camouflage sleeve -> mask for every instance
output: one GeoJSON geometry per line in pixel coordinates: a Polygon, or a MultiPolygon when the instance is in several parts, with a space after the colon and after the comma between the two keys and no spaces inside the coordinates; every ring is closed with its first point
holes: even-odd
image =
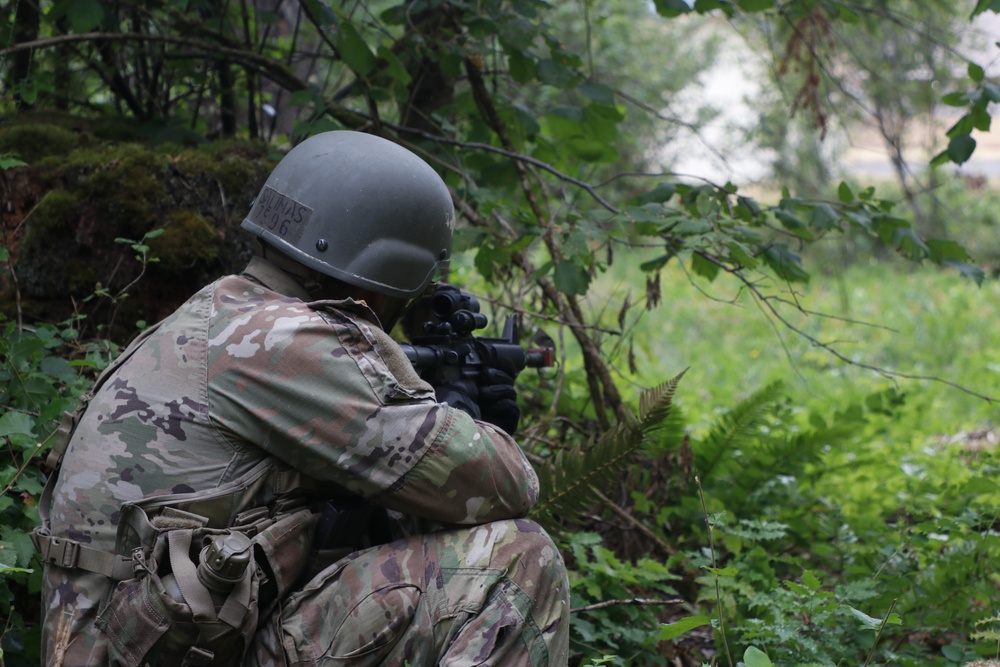
{"type": "Polygon", "coordinates": [[[417,377],[397,345],[375,327],[341,310],[318,311],[296,300],[283,300],[235,310],[240,316],[214,318],[208,344],[208,389],[211,414],[223,432],[234,434],[233,445],[247,440],[314,478],[334,483],[391,509],[445,523],[474,524],[523,516],[537,499],[537,477],[518,446],[509,436],[435,400],[432,388],[417,377]]]}

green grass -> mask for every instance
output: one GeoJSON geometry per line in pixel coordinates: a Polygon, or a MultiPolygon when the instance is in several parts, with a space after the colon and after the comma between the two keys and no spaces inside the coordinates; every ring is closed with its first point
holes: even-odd
{"type": "MultiPolygon", "coordinates": [[[[986,397],[1000,399],[1000,283],[989,279],[980,287],[946,270],[875,263],[853,265],[833,277],[817,277],[796,296],[803,309],[832,316],[807,315],[787,306],[781,312],[788,322],[853,362],[846,362],[769,318],[732,280],[692,280],[676,265],[661,275],[662,304],[648,313],[636,308],[628,322],[635,350],[636,373],[628,372],[624,351],[614,359],[632,389],[658,384],[688,367],[675,399],[693,433],[693,447],[721,414],[769,383],[781,380],[790,410],[774,424],[807,434],[819,424],[848,424],[850,434],[823,448],[823,436],[804,436],[822,454],[815,462],[774,480],[776,496],[762,486],[742,497],[730,494],[723,508],[735,519],[774,521],[791,529],[784,540],[767,542],[756,563],[743,546],[722,557],[739,571],[727,592],[734,640],[767,648],[771,655],[849,659],[864,647],[846,610],[854,604],[877,616],[893,605],[903,617],[900,626],[886,631],[896,647],[875,664],[960,665],[975,655],[992,655],[998,643],[969,641],[981,621],[994,613],[1000,582],[995,577],[997,498],[995,444],[986,451],[970,450],[968,433],[1000,422],[1000,408],[986,397]],[[793,595],[797,573],[816,569],[825,591],[840,591],[826,618],[810,611],[811,598],[793,595]],[[877,399],[891,390],[903,395],[902,402],[883,411],[877,399]],[[793,548],[792,534],[819,538],[803,551],[793,548]],[[755,614],[762,614],[759,639],[745,633],[755,614]],[[843,598],[841,592],[871,587],[873,597],[843,598]],[[787,573],[774,581],[772,566],[787,573]],[[812,616],[812,624],[802,624],[802,615],[812,616]],[[893,379],[871,368],[897,374],[893,379]]],[[[612,323],[628,290],[634,303],[644,280],[631,261],[605,274],[589,300],[590,307],[606,312],[605,325],[612,323]]],[[[770,464],[744,451],[732,474],[756,473],[770,464]]],[[[655,506],[667,499],[649,498],[655,506]]]]}
{"type": "MultiPolygon", "coordinates": [[[[734,280],[721,277],[712,283],[691,277],[674,264],[661,277],[662,303],[652,311],[634,308],[631,329],[638,373],[629,373],[623,352],[614,361],[635,385],[652,386],[688,367],[676,399],[693,421],[703,423],[751,392],[776,379],[783,380],[792,399],[802,407],[820,409],[861,400],[869,394],[893,387],[906,394],[908,408],[921,414],[905,423],[915,436],[946,434],[977,428],[985,421],[1000,421],[1000,408],[981,397],[1000,398],[1000,283],[988,279],[981,287],[949,271],[874,263],[855,265],[832,277],[816,276],[810,285],[797,286],[799,304],[806,310],[831,316],[806,315],[785,304],[780,313],[795,327],[837,351],[853,365],[792,331],[762,310],[734,280]],[[870,367],[899,375],[890,378],[870,367]]],[[[590,304],[613,315],[627,292],[633,301],[644,302],[642,277],[631,262],[603,276],[590,304]]]]}

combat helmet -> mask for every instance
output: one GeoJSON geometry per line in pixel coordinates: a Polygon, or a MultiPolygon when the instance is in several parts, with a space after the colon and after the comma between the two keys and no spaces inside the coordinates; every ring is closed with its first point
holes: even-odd
{"type": "Polygon", "coordinates": [[[293,148],[271,172],[241,226],[270,246],[304,266],[347,283],[393,297],[410,300],[420,294],[449,262],[455,219],[450,193],[439,175],[416,154],[382,137],[351,131],[331,131],[312,136],[293,148]]]}

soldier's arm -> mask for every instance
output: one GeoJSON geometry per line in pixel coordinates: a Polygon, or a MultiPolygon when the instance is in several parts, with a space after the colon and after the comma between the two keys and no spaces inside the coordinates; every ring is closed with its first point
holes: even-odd
{"type": "Polygon", "coordinates": [[[537,477],[516,443],[506,433],[436,401],[431,387],[415,377],[401,352],[380,330],[350,318],[289,307],[286,312],[255,313],[213,338],[209,368],[210,403],[222,430],[261,448],[314,478],[338,484],[391,509],[445,523],[472,524],[523,516],[537,500],[537,477]],[[256,347],[245,344],[248,336],[259,343],[256,347]]]}

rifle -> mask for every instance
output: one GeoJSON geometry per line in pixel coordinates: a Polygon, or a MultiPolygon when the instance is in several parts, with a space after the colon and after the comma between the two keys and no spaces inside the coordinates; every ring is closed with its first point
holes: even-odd
{"type": "Polygon", "coordinates": [[[421,376],[435,387],[463,380],[475,381],[485,368],[496,368],[515,378],[525,367],[540,368],[554,366],[554,346],[526,349],[520,345],[515,317],[507,317],[500,337],[479,337],[472,335],[473,331],[484,328],[488,323],[486,316],[479,312],[479,303],[476,297],[452,285],[438,283],[429,299],[430,319],[422,323],[421,335],[411,336],[411,344],[400,345],[408,359],[421,376]]]}

